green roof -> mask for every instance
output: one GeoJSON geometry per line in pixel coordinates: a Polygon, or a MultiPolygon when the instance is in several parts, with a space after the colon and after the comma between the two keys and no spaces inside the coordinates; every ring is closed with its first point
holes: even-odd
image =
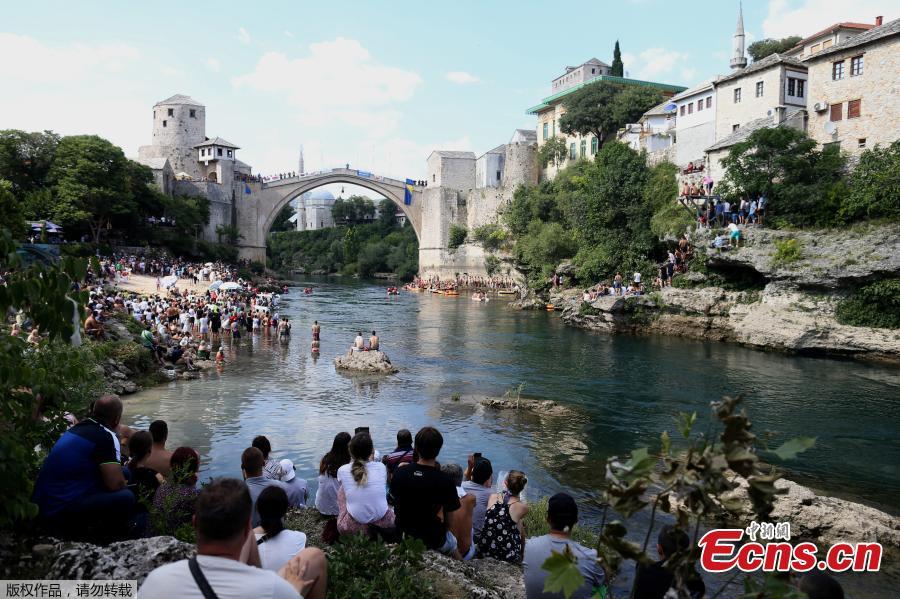
{"type": "Polygon", "coordinates": [[[686,90],[688,87],[661,83],[626,78],[608,75],[601,75],[586,82],[581,83],[570,88],[547,97],[542,100],[540,104],[527,109],[526,114],[535,114],[550,106],[552,102],[578,90],[587,85],[602,81],[612,83],[643,86],[671,92],[675,94],[686,90]]]}

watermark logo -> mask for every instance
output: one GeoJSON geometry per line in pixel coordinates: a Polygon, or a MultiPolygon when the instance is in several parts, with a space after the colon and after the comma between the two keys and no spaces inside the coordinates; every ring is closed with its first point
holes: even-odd
{"type": "Polygon", "coordinates": [[[724,573],[736,568],[744,572],[806,572],[816,569],[837,572],[851,571],[858,572],[874,572],[880,570],[882,555],[881,543],[856,543],[842,542],[836,543],[825,550],[823,557],[819,559],[819,548],[815,543],[807,542],[791,544],[790,523],[753,522],[745,529],[713,529],[704,534],[698,543],[701,549],[700,566],[709,573],[724,573]]]}

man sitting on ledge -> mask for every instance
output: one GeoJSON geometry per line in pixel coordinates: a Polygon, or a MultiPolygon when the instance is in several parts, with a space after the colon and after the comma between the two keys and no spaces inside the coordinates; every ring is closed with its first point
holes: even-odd
{"type": "Polygon", "coordinates": [[[188,560],[182,560],[159,567],[149,574],[138,593],[138,598],[176,597],[190,599],[202,599],[212,597],[242,599],[247,597],[281,599],[324,599],[327,585],[327,565],[324,553],[317,548],[304,548],[276,573],[244,564],[239,561],[242,549],[252,530],[250,522],[252,503],[248,488],[243,482],[232,478],[222,478],[204,487],[199,496],[193,521],[197,537],[197,556],[188,560]]]}
{"type": "Polygon", "coordinates": [[[53,447],[43,464],[35,485],[33,500],[39,507],[39,521],[49,534],[106,542],[139,536],[146,521],[146,514],[137,515],[135,495],[127,488],[114,432],[119,424],[123,408],[120,398],[114,395],[104,395],[95,402],[91,417],[83,420],[64,433],[53,447]]]}

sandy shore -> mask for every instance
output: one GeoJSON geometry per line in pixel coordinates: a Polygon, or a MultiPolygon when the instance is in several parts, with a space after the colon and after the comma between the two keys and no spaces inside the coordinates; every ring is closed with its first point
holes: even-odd
{"type": "MultiPolygon", "coordinates": [[[[116,286],[119,290],[148,295],[167,294],[167,289],[161,288],[158,292],[156,285],[157,277],[136,274],[132,274],[126,278],[121,279],[116,286]]],[[[179,279],[176,285],[177,289],[182,290],[188,290],[197,293],[204,293],[209,286],[209,282],[202,282],[198,285],[194,285],[187,279],[179,279]]]]}

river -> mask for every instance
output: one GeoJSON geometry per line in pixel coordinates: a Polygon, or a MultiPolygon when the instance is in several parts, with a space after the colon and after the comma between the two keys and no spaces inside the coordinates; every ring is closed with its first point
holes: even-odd
{"type": "Polygon", "coordinates": [[[676,435],[673,417],[681,411],[698,413],[698,427],[707,427],[710,402],[726,394],[742,394],[757,435],[771,432],[770,447],[799,434],[817,437],[816,447],[784,465],[790,478],[830,494],[872,504],[894,514],[900,511],[900,415],[895,404],[900,392],[900,369],[858,362],[783,355],[712,342],[660,337],[607,336],[568,328],[553,314],[510,310],[500,298],[482,305],[467,298],[405,292],[389,298],[380,285],[331,279],[307,282],[316,288],[308,297],[295,287],[284,299],[280,311],[294,322],[293,337],[284,345],[274,337],[244,337],[238,345],[226,346],[227,362],[221,373],[210,371],[195,381],[179,381],[140,392],[126,399],[125,422],[144,429],[157,417],[170,423],[169,446],[192,445],[203,456],[202,476],[240,475],[240,455],[256,434],[268,435],[277,458],[289,457],[314,489],[318,462],[337,432],[368,425],[379,450],[391,451],[398,428],[416,429],[430,423],[442,430],[445,441],[440,460],[464,463],[468,453],[480,452],[492,460],[495,472],[516,468],[527,472],[529,498],[567,489],[583,501],[595,496],[607,457],[646,445],[656,447],[662,429],[676,435]],[[385,378],[353,378],[336,373],[331,360],[348,348],[357,332],[377,330],[383,348],[401,372],[385,378]],[[452,396],[499,395],[524,383],[523,396],[551,399],[575,409],[572,418],[541,419],[528,415],[498,415],[452,396]],[[322,326],[321,358],[310,356],[310,327],[316,318],[322,326]]]}

